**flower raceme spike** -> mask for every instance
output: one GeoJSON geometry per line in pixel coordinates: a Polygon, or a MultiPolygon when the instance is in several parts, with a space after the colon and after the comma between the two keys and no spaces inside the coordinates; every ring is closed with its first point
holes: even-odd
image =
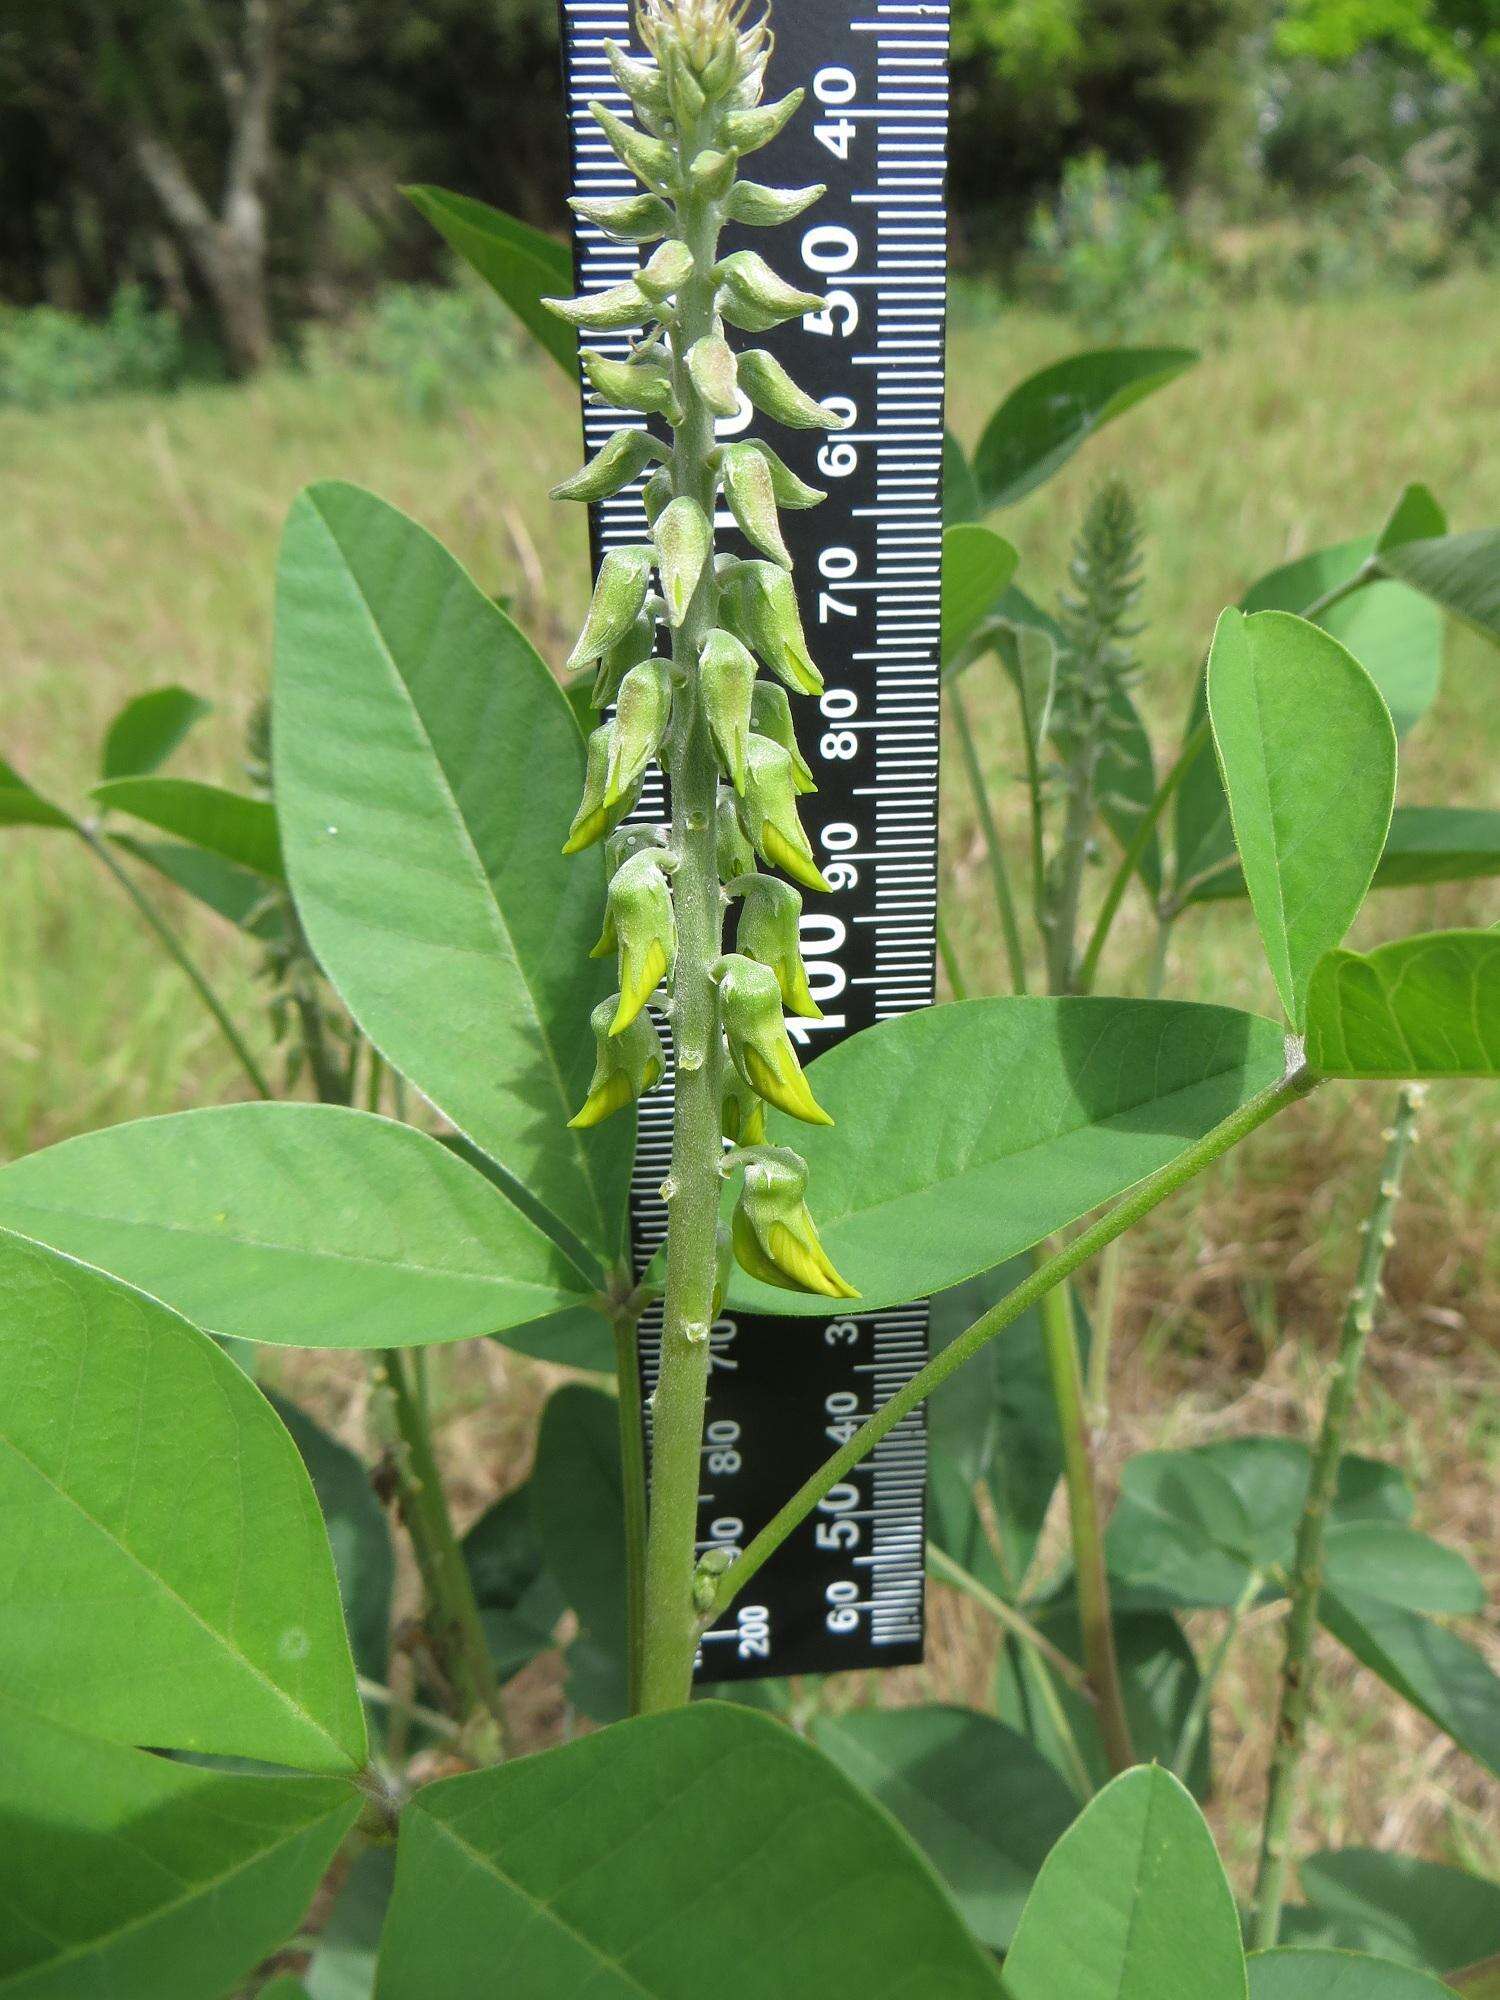
{"type": "Polygon", "coordinates": [[[785,1027],[780,989],[776,974],[769,967],[736,953],[722,958],[717,969],[720,1017],[732,1060],[743,1079],[768,1103],[809,1124],[829,1126],[833,1121],[816,1101],[802,1072],[785,1027]]]}
{"type": "Polygon", "coordinates": [[[585,1103],[569,1122],[570,1129],[583,1130],[597,1125],[656,1086],[664,1072],[664,1058],[658,1030],[648,1014],[641,1013],[623,1034],[611,1034],[611,1024],[617,1011],[619,995],[595,1008],[590,1019],[596,1042],[596,1068],[585,1103]]]}
{"type": "Polygon", "coordinates": [[[761,963],[774,973],[785,1009],[796,1016],[821,1021],[823,1014],[812,995],[800,949],[801,896],[790,885],[770,876],[757,876],[745,890],[736,936],[737,952],[761,963]]]}
{"type": "Polygon", "coordinates": [[[747,1274],[777,1288],[839,1299],[853,1299],[859,1296],[830,1262],[806,1205],[807,1168],[798,1155],[787,1148],[761,1150],[746,1166],[742,1191],[734,1212],[731,1235],[736,1259],[747,1274]]]}
{"type": "Polygon", "coordinates": [[[800,795],[813,794],[818,788],[811,769],[803,758],[797,745],[789,698],[784,688],[774,682],[757,682],[753,692],[751,708],[751,726],[756,733],[780,745],[789,755],[794,792],[800,795]]]}
{"type": "Polygon", "coordinates": [[[804,887],[827,894],[830,888],[821,873],[797,812],[795,782],[790,754],[778,744],[752,734],[747,755],[747,775],[742,804],[745,827],[751,841],[767,865],[781,870],[804,887]]]}
{"type": "Polygon", "coordinates": [[[673,969],[677,951],[677,934],[672,899],[665,870],[665,856],[647,848],[626,861],[612,878],[607,897],[606,934],[613,933],[618,953],[620,992],[609,1033],[616,1036],[626,1031],[673,969]]]}

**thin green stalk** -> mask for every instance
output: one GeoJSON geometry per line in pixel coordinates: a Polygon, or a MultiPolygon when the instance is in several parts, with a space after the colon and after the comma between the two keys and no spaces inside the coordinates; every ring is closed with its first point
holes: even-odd
{"type": "Polygon", "coordinates": [[[1167,808],[1188,773],[1210,741],[1210,726],[1207,717],[1188,736],[1176,761],[1163,780],[1119,862],[1102,903],[1077,974],[1076,990],[1084,994],[1092,992],[1098,975],[1099,964],[1123,899],[1167,808]]]}
{"type": "Polygon", "coordinates": [[[76,821],[72,824],[89,849],[114,878],[178,968],[183,972],[212,1016],[257,1094],[269,1100],[276,1095],[260,1065],[256,1061],[212,986],[154,906],[112,854],[106,841],[91,823],[76,821]]]}
{"type": "Polygon", "coordinates": [[[955,1000],[961,1000],[967,997],[968,991],[967,982],[945,921],[939,913],[936,926],[937,944],[952,995],[955,1000]]]}
{"type": "MultiPolygon", "coordinates": [[[[1061,1438],[1078,1608],[1090,1684],[1097,1706],[1101,1739],[1110,1770],[1117,1775],[1135,1762],[1117,1657],[1093,1449],[1069,1288],[1064,1281],[1049,1290],[1040,1300],[1044,1347],[1061,1438]]],[[[1047,1268],[1046,1248],[1040,1246],[1033,1256],[1038,1270],[1047,1268]]]]}
{"type": "MultiPolygon", "coordinates": [[[[713,971],[722,950],[722,904],[715,836],[718,770],[698,679],[698,659],[716,616],[718,588],[710,562],[673,640],[674,698],[669,756],[677,945],[672,1018],[677,1057],[672,1163],[668,1189],[667,1273],[659,1376],[653,1403],[653,1463],[645,1565],[640,1710],[649,1713],[687,1702],[700,1629],[693,1591],[721,1187],[723,1055],[713,971]]],[[[691,497],[713,520],[716,483],[708,461],[715,444],[713,421],[685,361],[691,347],[715,330],[714,272],[722,217],[720,203],[696,191],[681,196],[677,220],[694,260],[694,274],[678,295],[672,354],[674,389],[685,418],[675,431],[670,469],[675,497],[691,497]]],[[[710,131],[684,136],[682,156],[688,158],[713,137],[710,131]]]]}
{"type": "Polygon", "coordinates": [[[421,1703],[404,1696],[397,1691],[360,1674],[357,1678],[358,1691],[365,1701],[390,1710],[393,1714],[418,1722],[430,1732],[447,1740],[456,1740],[462,1731],[452,1719],[421,1703]]]}
{"type": "Polygon", "coordinates": [[[1230,1609],[1223,1632],[1211,1658],[1202,1674],[1180,1732],[1172,1766],[1174,1774],[1186,1783],[1211,1712],[1213,1697],[1245,1617],[1260,1594],[1265,1580],[1258,1571],[1252,1571],[1239,1598],[1230,1609]]]}
{"type": "Polygon", "coordinates": [[[1036,1668],[1036,1686],[1056,1735],[1072,1783],[1079,1798],[1085,1802],[1093,1795],[1094,1786],[1070,1721],[1057,1690],[1054,1675],[1088,1698],[1087,1674],[1040,1633],[1020,1612],[990,1591],[931,1542],[926,1549],[928,1570],[972,1598],[993,1617],[1009,1638],[1031,1655],[1036,1668]]]}
{"type": "Polygon", "coordinates": [[[1327,1397],[1295,1550],[1282,1678],[1254,1902],[1254,1942],[1259,1950],[1275,1946],[1279,1935],[1314,1674],[1313,1646],[1321,1588],[1325,1535],[1366,1349],[1380,1303],[1385,1262],[1393,1240],[1393,1219],[1413,1136],[1421,1089],[1409,1085],[1398,1099],[1373,1209],[1366,1224],[1358,1272],[1342,1323],[1338,1353],[1327,1397]]]}
{"type": "Polygon", "coordinates": [[[626,1562],[628,1703],[632,1715],[639,1710],[642,1677],[645,1573],[648,1514],[648,1487],[639,1363],[638,1332],[639,1311],[632,1302],[616,1310],[610,1317],[616,1352],[616,1372],[621,1446],[626,1562]]]}
{"type": "Polygon", "coordinates": [[[1013,992],[1024,995],[1028,990],[1026,966],[1013,891],[976,744],[957,684],[952,685],[950,695],[952,714],[986,848],[997,910],[999,914],[1013,992]]]}
{"type": "Polygon", "coordinates": [[[489,1746],[498,1757],[503,1741],[503,1707],[471,1577],[451,1522],[429,1432],[400,1349],[388,1349],[380,1355],[379,1376],[389,1390],[398,1439],[400,1507],[422,1577],[433,1648],[452,1687],[463,1723],[486,1717],[489,1746]]]}
{"type": "Polygon", "coordinates": [[[1285,1108],[1307,1096],[1318,1085],[1316,1075],[1302,1067],[1252,1098],[1177,1158],[1150,1176],[939,1353],[878,1411],[796,1491],[721,1577],[706,1616],[711,1620],[721,1615],[793,1531],[812,1513],[819,1501],[880,1443],[889,1432],[987,1344],[1109,1244],[1285,1108]]]}
{"type": "Polygon", "coordinates": [[[1381,576],[1380,565],[1372,558],[1367,558],[1345,582],[1333,586],[1298,614],[1308,621],[1315,622],[1338,604],[1381,576]]]}

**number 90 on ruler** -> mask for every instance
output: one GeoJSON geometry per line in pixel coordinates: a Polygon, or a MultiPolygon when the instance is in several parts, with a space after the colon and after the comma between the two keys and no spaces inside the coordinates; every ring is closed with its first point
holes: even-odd
{"type": "MultiPolygon", "coordinates": [[[[794,225],[742,233],[786,278],[827,297],[826,309],[760,338],[808,392],[850,421],[840,434],[787,432],[760,418],[756,426],[798,475],[828,493],[822,506],[783,517],[809,643],[828,685],[820,703],[795,703],[799,737],[820,789],[803,802],[804,820],[833,895],[808,898],[801,943],[823,1022],[789,1022],[805,1063],[839,1039],[934,1000],[945,278],[948,5],[908,0],[778,0],[768,99],[805,85],[808,102],[750,171],[773,186],[827,183],[828,195],[794,225]]],[[[908,1664],[922,1658],[925,1438],[918,1411],[827,1496],[703,1643],[698,1676],[708,1682],[908,1664]]],[[[726,1314],[714,1328],[698,1547],[737,1549],[926,1359],[926,1305],[818,1320],[726,1314]]],[[[632,44],[630,0],[562,0],[575,191],[595,197],[636,191],[586,111],[591,98],[628,110],[602,54],[606,39],[632,44]]],[[[666,1234],[659,1188],[670,1166],[671,1096],[662,1090],[642,1104],[632,1200],[633,1252],[642,1270],[666,1234]]],[[[579,290],[597,290],[631,276],[638,253],[581,224],[574,235],[579,290]]],[[[592,509],[593,556],[647,537],[637,488],[592,509]]],[[[660,1357],[660,1308],[641,1325],[642,1368],[649,1393],[660,1357]]],[[[585,443],[598,451],[622,419],[585,404],[585,443]]],[[[623,359],[629,335],[592,338],[592,346],[623,359]]],[[[638,816],[666,817],[659,779],[638,816]]],[[[749,411],[719,426],[722,437],[750,429],[749,411]]],[[[737,546],[727,513],[718,524],[722,547],[737,546]]]]}

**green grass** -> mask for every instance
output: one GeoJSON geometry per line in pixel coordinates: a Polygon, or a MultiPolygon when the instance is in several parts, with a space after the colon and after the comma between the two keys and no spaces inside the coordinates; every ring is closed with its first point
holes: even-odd
{"type": "MultiPolygon", "coordinates": [[[[388,383],[274,375],[257,384],[0,419],[9,522],[0,553],[0,753],[75,804],[94,776],[101,733],[118,704],[139,689],[178,680],[213,700],[217,710],[178,768],[234,783],[246,724],[267,682],[276,536],[303,482],[332,475],[368,484],[433,528],[559,660],[583,603],[585,543],[581,511],[550,506],[545,488],[577,462],[577,406],[556,369],[519,365],[487,396],[445,420],[402,412],[388,383]]],[[[1462,528],[1500,520],[1500,457],[1491,450],[1498,279],[1469,276],[1400,297],[1247,312],[1190,375],[1096,440],[1054,483],[997,523],[1019,543],[1027,587],[1050,601],[1073,526],[1100,475],[1115,469],[1133,482],[1150,535],[1143,705],[1163,745],[1172,745],[1217,610],[1274,563],[1374,526],[1407,479],[1426,479],[1462,528]]],[[[1111,1464],[1126,1449],[1255,1428],[1301,1431],[1315,1410],[1385,1111],[1377,1093],[1329,1089],[1157,1218],[1124,1267],[1111,1464]]],[[[107,1122],[242,1093],[244,1084],[206,1017],[94,862],[62,834],[6,832],[0,922],[0,1153],[7,1156],[107,1122]]],[[[1392,1304],[1361,1415],[1360,1443],[1401,1460],[1424,1488],[1420,1519],[1494,1567],[1490,1512],[1500,1456],[1500,1387],[1492,1347],[1500,1284],[1490,1219],[1500,1194],[1493,1093],[1464,1087],[1434,1094],[1391,1277],[1392,1304]]],[[[1314,1839],[1399,1841],[1472,1864],[1500,1852],[1500,1817],[1471,1770],[1405,1716],[1388,1732],[1363,1680],[1346,1673],[1332,1685],[1309,1824],[1314,1839]]],[[[1500,660],[1455,634],[1441,703],[1404,749],[1405,800],[1500,804],[1500,660]]],[[[991,323],[970,307],[953,339],[953,424],[967,440],[1017,378],[1081,344],[1060,321],[996,306],[991,323]]],[[[1275,996],[1242,907],[1193,915],[1178,930],[1165,990],[1273,1011],[1275,996]]],[[[1004,978],[974,815],[951,757],[943,815],[946,894],[972,986],[1000,990],[1004,978]]],[[[1276,1657],[1270,1632],[1226,1691],[1223,1828],[1242,1862],[1265,1745],[1257,1723],[1276,1657]]],[[[1022,854],[1015,719],[998,675],[974,676],[973,712],[1016,855],[1022,854]]],[[[1382,897],[1361,922],[1363,940],[1449,921],[1494,922],[1499,898],[1485,885],[1382,897]]],[[[163,896],[218,982],[259,1023],[254,967],[237,939],[163,896]]],[[[1145,911],[1127,904],[1106,984],[1140,991],[1151,937],[1145,911]]],[[[962,1688],[967,1664],[939,1649],[932,1675],[962,1688]]]]}

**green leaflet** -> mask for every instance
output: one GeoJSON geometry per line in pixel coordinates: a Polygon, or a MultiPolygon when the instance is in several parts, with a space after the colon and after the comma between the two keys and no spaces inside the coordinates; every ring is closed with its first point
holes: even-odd
{"type": "Polygon", "coordinates": [[[1308,985],[1318,958],[1341,942],[1364,899],[1385,844],[1393,807],[1396,771],[1395,733],[1381,694],[1353,656],[1320,629],[1286,613],[1266,612],[1247,618],[1231,608],[1219,620],[1208,669],[1209,710],[1242,866],[1277,988],[1289,1020],[1299,1029],[1305,1021],[1308,985]]]}
{"type": "Polygon", "coordinates": [[[198,721],[209,713],[212,705],[186,689],[173,685],[149,691],[125,703],[108,726],[101,753],[101,777],[106,780],[149,775],[170,757],[198,721]]]}
{"type": "Polygon", "coordinates": [[[1329,1077],[1409,1079],[1500,1075],[1500,931],[1435,932],[1401,940],[1366,954],[1334,950],[1321,960],[1313,975],[1308,1007],[1307,1048],[1309,1065],[1329,1077]]]}
{"type": "Polygon", "coordinates": [[[1194,351],[1180,348],[1139,349],[1115,348],[1083,352],[1037,372],[1011,392],[993,415],[974,453],[973,470],[982,512],[1012,505],[1052,477],[1089,437],[1189,368],[1198,358],[1194,351]]]}
{"type": "Polygon", "coordinates": [[[330,1861],[358,1815],[361,1799],[352,1785],[333,1779],[234,1776],[198,1769],[78,1734],[0,1699],[0,1997],[11,2000],[217,2000],[295,1932],[330,1861]]]}
{"type": "Polygon", "coordinates": [[[581,1705],[598,1720],[609,1721],[626,1712],[626,1626],[624,1525],[618,1403],[612,1394],[577,1383],[564,1385],[549,1400],[543,1414],[530,1489],[532,1517],[545,1570],[580,1623],[580,1642],[596,1663],[581,1705]]]}
{"type": "Polygon", "coordinates": [[[351,1648],[359,1672],[383,1683],[389,1667],[391,1611],[395,1576],[395,1557],[388,1516],[375,1495],[370,1467],[296,1405],[272,1395],[268,1399],[291,1436],[311,1480],[328,1535],[351,1648]]]}
{"type": "Polygon", "coordinates": [[[562,1591],[546,1567],[536,1524],[533,1492],[529,1483],[509,1493],[480,1516],[462,1540],[463,1555],[473,1581],[487,1642],[502,1683],[553,1644],[553,1631],[567,1607],[562,1591]]]}
{"type": "Polygon", "coordinates": [[[236,865],[273,880],[285,879],[274,810],[270,802],[190,780],[144,776],[120,778],[94,786],[91,796],[103,810],[123,812],[236,865]]]}
{"type": "Polygon", "coordinates": [[[1160,1767],[1142,1766],[1119,1777],[1095,1798],[1051,1853],[1027,1904],[1002,1976],[1006,2000],[1197,2000],[1244,2000],[1246,1982],[1238,1913],[1207,1827],[1189,1793],[1160,1767]]]}
{"type": "Polygon", "coordinates": [[[588,1018],[608,989],[608,968],[586,965],[603,903],[603,858],[564,859],[560,851],[584,777],[583,745],[563,695],[527,641],[431,536],[395,509],[350,485],[311,487],[294,505],[283,544],[278,595],[275,706],[277,795],[289,872],[307,934],[320,961],[374,1045],[528,1194],[559,1241],[577,1240],[607,1264],[622,1244],[633,1131],[629,1117],[584,1136],[564,1128],[587,1094],[593,1047],[588,1018]]]}
{"type": "Polygon", "coordinates": [[[1382,547],[1377,558],[1384,572],[1419,591],[1486,638],[1500,643],[1500,527],[1464,533],[1391,543],[1382,547]]]}
{"type": "MultiPolygon", "coordinates": [[[[814,1092],[836,1122],[829,1131],[792,1124],[772,1113],[772,1143],[794,1143],[810,1164],[815,1218],[826,1252],[869,1309],[945,1290],[1031,1246],[1169,1162],[1249,1097],[1279,1081],[1284,1071],[1283,1037],[1271,1022],[1221,1008],[1110,999],[1001,998],[929,1008],[863,1032],[822,1056],[807,1073],[814,1092]]],[[[776,1313],[826,1316],[826,1301],[767,1289],[741,1276],[730,1287],[737,1304],[776,1313]]]]}
{"type": "Polygon", "coordinates": [[[942,610],[941,663],[946,671],[991,611],[1013,577],[1019,558],[1014,546],[990,529],[971,522],[945,528],[942,543],[942,610]]]}
{"type": "Polygon", "coordinates": [[[1474,1759],[1500,1775],[1500,1681],[1477,1650],[1453,1632],[1416,1613],[1347,1590],[1329,1588],[1320,1602],[1321,1620],[1350,1652],[1449,1736],[1474,1759]]]}
{"type": "Polygon", "coordinates": [[[365,1735],[329,1548],[315,1497],[294,1445],[259,1392],[210,1339],[158,1303],[23,1238],[0,1231],[0,1510],[9,1525],[0,1547],[0,1692],[53,1719],[120,1741],[246,1757],[330,1772],[359,1767],[365,1755],[365,1735]]]}
{"type": "Polygon", "coordinates": [[[945,432],[943,459],[943,516],[945,525],[950,526],[977,520],[983,509],[977,484],[964,449],[951,432],[945,432]]]}
{"type": "Polygon", "coordinates": [[[988,1716],[956,1707],[936,1706],[895,1709],[859,1708],[841,1716],[825,1714],[814,1725],[814,1740],[833,1762],[891,1813],[923,1851],[948,1886],[976,1937],[1001,1951],[1010,1945],[1026,1896],[1047,1855],[1077,1814],[1077,1801],[1054,1768],[1024,1737],[988,1716]]]}
{"type": "MultiPolygon", "coordinates": [[[[1500,812],[1476,807],[1396,806],[1384,850],[1371,889],[1391,889],[1500,876],[1500,812]]],[[[1222,869],[1203,880],[1188,901],[1236,898],[1245,894],[1244,876],[1233,856],[1222,869]]]]}
{"type": "Polygon", "coordinates": [[[704,1701],[666,1714],[622,1723],[560,1749],[425,1788],[403,1816],[396,1891],[381,1956],[380,2000],[469,2000],[493,1987],[497,1965],[516,1996],[584,1992],[598,2000],[761,2000],[769,1994],[818,1996],[818,2000],[896,2000],[914,1993],[913,1969],[942,2000],[998,2000],[999,1979],[923,1861],[885,1815],[785,1726],[742,1708],[704,1701]]]}
{"type": "Polygon", "coordinates": [[[74,830],[74,823],[68,814],[38,793],[9,762],[0,757],[0,826],[30,825],[58,829],[74,830]]]}
{"type": "Polygon", "coordinates": [[[1311,1909],[1350,1933],[1349,1945],[1438,1970],[1476,1963],[1500,1952],[1500,1885],[1467,1872],[1404,1855],[1357,1848],[1299,1857],[1298,1876],[1311,1909]]]}
{"type": "Polygon", "coordinates": [[[1386,1961],[1353,1953],[1326,1949],[1285,1948],[1252,1954],[1248,1962],[1250,2000],[1451,2000],[1450,1989],[1432,1975],[1386,1961]]]}
{"type": "Polygon", "coordinates": [[[382,1348],[503,1333],[583,1302],[591,1286],[555,1243],[498,1188],[439,1143],[411,1127],[342,1107],[291,1103],[246,1103],[143,1120],[71,1139],[0,1169],[0,1222],[153,1293],[212,1333],[290,1346],[382,1348]]]}
{"type": "Polygon", "coordinates": [[[404,194],[455,250],[492,288],[575,385],[578,371],[577,335],[540,304],[544,297],[568,293],[573,286],[572,256],[564,243],[480,201],[433,186],[413,185],[403,189],[404,194]]]}

